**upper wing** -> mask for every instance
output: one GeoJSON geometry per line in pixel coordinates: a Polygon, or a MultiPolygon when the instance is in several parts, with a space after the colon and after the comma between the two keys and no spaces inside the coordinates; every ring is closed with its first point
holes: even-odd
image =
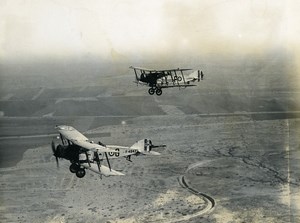
{"type": "Polygon", "coordinates": [[[93,143],[86,141],[81,141],[73,140],[75,141],[71,141],[75,144],[79,146],[88,150],[94,151],[94,152],[96,151],[100,153],[108,152],[111,153],[118,153],[115,151],[110,149],[95,143],[93,143]]]}
{"type": "Polygon", "coordinates": [[[73,142],[73,140],[82,141],[88,141],[88,138],[86,137],[81,133],[74,128],[70,126],[62,125],[58,126],[56,126],[56,128],[60,134],[61,134],[67,139],[73,142]]]}
{"type": "Polygon", "coordinates": [[[56,127],[61,135],[68,140],[77,145],[88,150],[102,152],[108,152],[115,153],[115,151],[113,151],[105,147],[95,143],[88,141],[90,140],[73,127],[64,125],[59,125],[61,126],[56,126],[56,127]]]}
{"type": "Polygon", "coordinates": [[[148,72],[152,71],[155,72],[158,70],[152,69],[151,69],[140,67],[136,67],[130,66],[129,68],[142,71],[150,71],[148,72]]]}
{"type": "Polygon", "coordinates": [[[193,69],[185,68],[169,69],[161,70],[151,69],[139,67],[135,67],[131,66],[129,68],[143,71],[154,72],[154,73],[157,72],[169,72],[182,71],[186,71],[191,70],[193,69]]]}

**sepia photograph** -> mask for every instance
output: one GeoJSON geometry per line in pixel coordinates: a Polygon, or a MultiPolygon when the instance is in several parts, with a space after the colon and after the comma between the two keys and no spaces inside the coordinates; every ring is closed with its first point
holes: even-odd
{"type": "Polygon", "coordinates": [[[300,1],[293,0],[118,0],[0,0],[0,222],[7,223],[86,223],[174,223],[257,223],[300,223],[300,47],[299,43],[300,23],[300,1]]]}

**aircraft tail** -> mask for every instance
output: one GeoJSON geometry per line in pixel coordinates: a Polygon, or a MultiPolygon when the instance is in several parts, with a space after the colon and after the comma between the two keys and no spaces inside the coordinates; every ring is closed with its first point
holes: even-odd
{"type": "MultiPolygon", "coordinates": [[[[159,155],[161,154],[155,151],[152,151],[152,148],[155,148],[159,146],[153,146],[152,141],[149,139],[143,139],[138,141],[129,148],[134,149],[135,149],[139,151],[139,153],[146,155],[159,155]]],[[[165,146],[164,144],[163,146],[165,146]]]]}
{"type": "Polygon", "coordinates": [[[201,79],[202,71],[200,73],[200,70],[197,70],[195,71],[190,74],[185,78],[187,81],[188,82],[193,82],[198,81],[198,83],[201,79]]]}

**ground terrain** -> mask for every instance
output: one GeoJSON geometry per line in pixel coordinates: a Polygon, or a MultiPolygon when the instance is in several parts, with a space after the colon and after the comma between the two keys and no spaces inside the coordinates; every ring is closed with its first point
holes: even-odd
{"type": "Polygon", "coordinates": [[[266,222],[300,222],[300,137],[300,107],[299,100],[300,90],[296,84],[299,80],[297,76],[285,72],[288,63],[277,57],[271,57],[264,60],[243,60],[220,63],[207,63],[204,67],[206,79],[195,88],[163,90],[163,96],[147,96],[147,88],[136,86],[132,81],[132,74],[126,73],[117,77],[106,77],[92,80],[88,77],[86,82],[63,82],[68,78],[52,79],[48,82],[34,76],[25,78],[23,84],[18,78],[2,77],[0,108],[1,113],[0,122],[0,222],[7,222],[266,222]],[[58,170],[49,144],[56,134],[54,126],[58,124],[72,125],[93,140],[100,140],[107,144],[131,145],[137,140],[150,137],[154,143],[168,145],[159,151],[162,155],[158,157],[132,157],[133,163],[124,160],[112,160],[111,164],[114,169],[123,172],[126,176],[104,178],[100,180],[96,174],[89,172],[83,179],[79,179],[68,171],[69,163],[61,159],[58,170]]]}

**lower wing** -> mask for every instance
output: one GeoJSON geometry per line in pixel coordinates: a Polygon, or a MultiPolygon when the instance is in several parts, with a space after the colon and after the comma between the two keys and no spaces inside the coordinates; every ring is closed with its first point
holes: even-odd
{"type": "Polygon", "coordinates": [[[194,84],[175,84],[173,85],[161,85],[158,87],[162,88],[166,88],[181,87],[189,87],[198,86],[194,84]]]}
{"type": "Polygon", "coordinates": [[[81,166],[83,166],[83,167],[92,171],[98,174],[106,176],[123,176],[124,174],[115,170],[114,170],[102,165],[100,167],[100,172],[96,163],[89,163],[91,164],[86,163],[82,163],[81,166]]]}

